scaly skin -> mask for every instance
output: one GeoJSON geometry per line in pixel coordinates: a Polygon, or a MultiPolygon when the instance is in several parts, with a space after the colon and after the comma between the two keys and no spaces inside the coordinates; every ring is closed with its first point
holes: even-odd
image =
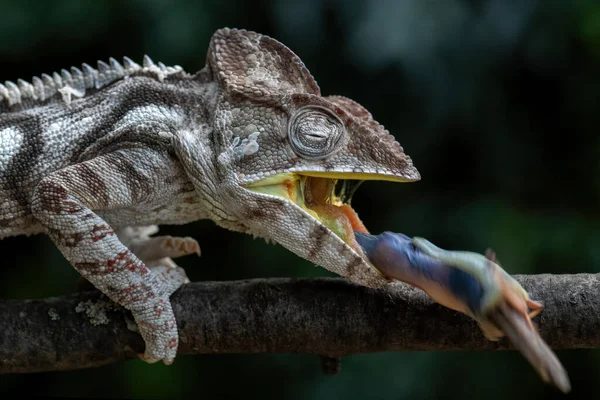
{"type": "Polygon", "coordinates": [[[109,64],[99,63],[97,71],[88,66],[17,84],[0,85],[0,171],[0,237],[46,232],[64,255],[83,276],[113,300],[131,310],[146,344],[145,361],[173,362],[178,346],[177,326],[168,297],[187,279],[171,258],[199,252],[198,244],[190,238],[148,237],[157,229],[144,227],[163,224],[181,224],[200,219],[211,219],[224,228],[249,233],[277,242],[300,256],[365,286],[380,287],[389,283],[367,260],[351,234],[360,222],[353,210],[331,195],[306,203],[304,194],[323,186],[322,180],[341,179],[415,181],[420,176],[398,142],[360,105],[342,96],[322,97],[318,85],[298,57],[281,43],[253,32],[225,29],[217,31],[211,40],[205,69],[191,76],[178,67],[165,67],[145,59],[143,68],[126,58],[123,67],[113,59],[109,64]]]}

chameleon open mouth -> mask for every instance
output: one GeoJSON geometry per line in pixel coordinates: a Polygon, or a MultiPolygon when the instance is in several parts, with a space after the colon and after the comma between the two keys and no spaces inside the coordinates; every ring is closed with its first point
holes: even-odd
{"type": "MultiPolygon", "coordinates": [[[[277,196],[292,202],[319,221],[360,254],[361,247],[355,240],[354,231],[368,233],[368,231],[350,204],[352,197],[357,189],[364,180],[378,180],[383,178],[375,175],[365,176],[367,174],[342,173],[330,174],[320,173],[307,175],[300,173],[284,173],[250,184],[245,188],[257,192],[277,196]]],[[[401,180],[394,177],[388,180],[401,180]]]]}

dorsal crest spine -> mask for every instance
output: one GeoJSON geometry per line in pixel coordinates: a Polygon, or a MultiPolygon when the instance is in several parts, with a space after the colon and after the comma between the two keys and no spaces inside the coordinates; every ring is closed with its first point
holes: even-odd
{"type": "Polygon", "coordinates": [[[60,73],[55,72],[51,75],[45,73],[38,77],[33,77],[31,83],[19,78],[16,85],[13,81],[7,81],[3,84],[0,83],[0,101],[5,100],[9,106],[19,105],[23,100],[29,99],[44,101],[49,99],[58,93],[60,93],[64,102],[70,104],[72,97],[79,98],[85,96],[87,89],[100,89],[118,80],[132,75],[138,72],[149,72],[155,74],[158,80],[162,82],[167,76],[183,71],[182,66],[166,66],[162,63],[155,64],[146,54],[143,67],[133,61],[127,57],[123,57],[123,65],[111,56],[109,63],[98,61],[96,69],[85,63],[81,64],[83,68],[71,67],[70,71],[62,69],[60,73]]]}

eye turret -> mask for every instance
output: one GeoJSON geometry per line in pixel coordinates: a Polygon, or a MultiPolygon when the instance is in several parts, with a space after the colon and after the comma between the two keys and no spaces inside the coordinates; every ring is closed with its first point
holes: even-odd
{"type": "Polygon", "coordinates": [[[316,160],[325,158],[331,155],[341,148],[344,129],[342,122],[334,115],[326,109],[321,107],[309,106],[301,109],[296,112],[289,121],[288,130],[289,139],[294,152],[303,158],[311,160],[316,160]]]}

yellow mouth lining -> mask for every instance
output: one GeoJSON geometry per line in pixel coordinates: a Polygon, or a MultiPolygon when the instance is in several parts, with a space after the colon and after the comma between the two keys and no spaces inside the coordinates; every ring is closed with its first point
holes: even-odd
{"type": "Polygon", "coordinates": [[[288,173],[276,175],[248,185],[245,187],[255,192],[276,196],[292,202],[298,206],[332,231],[346,243],[355,250],[361,249],[354,239],[354,229],[368,233],[355,211],[351,208],[349,204],[352,193],[347,197],[342,194],[336,194],[335,189],[338,181],[345,181],[382,180],[400,182],[410,182],[410,180],[395,176],[375,174],[342,172],[325,173],[321,172],[303,172],[297,173],[288,173]]]}
{"type": "Polygon", "coordinates": [[[318,214],[305,205],[304,187],[307,179],[295,173],[287,173],[273,176],[252,184],[246,186],[246,188],[255,192],[272,195],[279,197],[292,202],[298,206],[318,220],[321,221],[318,214]]]}

